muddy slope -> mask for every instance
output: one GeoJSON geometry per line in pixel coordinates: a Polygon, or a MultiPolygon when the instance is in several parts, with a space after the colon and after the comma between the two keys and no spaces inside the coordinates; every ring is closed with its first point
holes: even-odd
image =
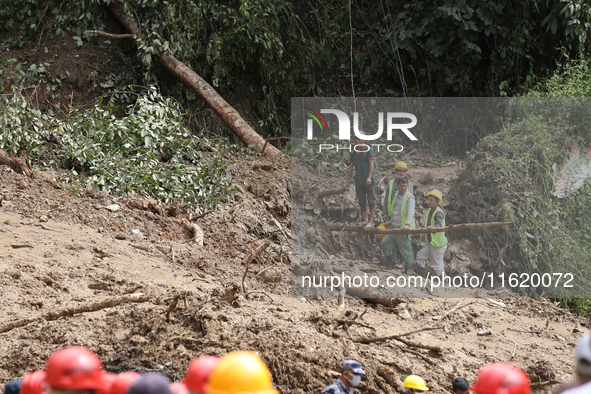
{"type": "Polygon", "coordinates": [[[566,380],[573,372],[572,359],[573,345],[589,323],[545,301],[503,299],[508,307],[501,307],[485,299],[463,301],[472,304],[448,316],[439,329],[408,336],[406,343],[396,341],[368,344],[357,343],[358,339],[403,332],[429,326],[460,300],[409,299],[392,309],[347,297],[345,308],[338,309],[336,300],[306,300],[289,298],[289,244],[283,232],[297,231],[286,226],[291,213],[289,161],[268,161],[263,169],[258,162],[235,159],[233,166],[239,191],[236,200],[196,222],[204,231],[204,249],[200,248],[180,224],[183,213],[170,217],[168,207],[161,207],[164,214],[133,208],[151,202],[134,195],[116,200],[111,196],[74,197],[40,174],[32,181],[1,167],[0,171],[0,191],[3,201],[0,213],[0,285],[4,296],[0,298],[0,325],[43,315],[49,312],[131,293],[143,293],[146,301],[51,320],[39,319],[0,334],[0,383],[42,367],[47,356],[54,350],[67,345],[85,345],[96,351],[110,371],[161,371],[178,381],[191,359],[202,354],[223,354],[233,349],[247,349],[259,352],[271,368],[277,388],[286,393],[317,392],[336,378],[342,358],[356,358],[365,364],[368,376],[358,392],[397,393],[406,374],[421,374],[433,391],[448,390],[451,379],[459,374],[471,379],[482,364],[496,360],[509,360],[527,371],[535,382],[549,382],[536,387],[537,392],[549,392],[554,381],[566,380]],[[267,236],[274,242],[250,267],[245,281],[246,297],[240,291],[244,259],[267,236]],[[116,202],[122,210],[113,213],[104,207],[116,202]],[[481,329],[493,329],[493,336],[477,336],[481,329]],[[129,232],[137,228],[142,237],[129,232]],[[272,219],[282,223],[281,231],[272,219]]]}

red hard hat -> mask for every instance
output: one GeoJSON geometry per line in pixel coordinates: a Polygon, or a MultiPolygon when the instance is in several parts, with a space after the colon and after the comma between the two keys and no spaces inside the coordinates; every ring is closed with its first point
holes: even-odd
{"type": "Polygon", "coordinates": [[[26,375],[23,380],[21,385],[20,394],[42,394],[48,391],[48,388],[46,384],[46,372],[43,370],[38,370],[33,372],[26,375]]]}
{"type": "Polygon", "coordinates": [[[118,375],[117,374],[108,372],[104,372],[101,377],[103,384],[101,388],[97,391],[97,394],[109,394],[112,384],[118,379],[118,375]]]}
{"type": "Polygon", "coordinates": [[[219,361],[219,357],[213,356],[202,356],[192,361],[183,380],[183,382],[190,392],[201,393],[205,392],[206,385],[209,378],[219,361]]]}
{"type": "Polygon", "coordinates": [[[476,381],[471,389],[475,394],[531,394],[530,380],[525,372],[508,363],[499,362],[485,365],[479,370],[476,381]]]}
{"type": "Polygon", "coordinates": [[[136,372],[126,372],[118,375],[117,374],[117,378],[110,387],[109,394],[125,394],[127,390],[135,380],[137,380],[141,375],[136,372]]]}
{"type": "Polygon", "coordinates": [[[174,382],[169,385],[169,387],[170,389],[173,394],[188,394],[189,392],[187,388],[184,383],[180,382],[174,382]]]}
{"type": "Polygon", "coordinates": [[[46,364],[47,382],[50,387],[60,389],[87,390],[98,390],[102,388],[104,384],[102,377],[103,374],[102,369],[103,365],[99,358],[91,351],[85,348],[79,347],[69,347],[58,350],[49,357],[46,364]]]}

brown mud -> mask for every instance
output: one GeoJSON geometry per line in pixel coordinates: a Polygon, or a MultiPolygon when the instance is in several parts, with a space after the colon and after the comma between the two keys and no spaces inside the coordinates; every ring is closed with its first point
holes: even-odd
{"type": "MultiPolygon", "coordinates": [[[[368,374],[359,391],[397,393],[406,374],[423,375],[432,391],[448,390],[451,379],[459,375],[472,379],[480,366],[490,361],[509,360],[529,373],[533,381],[552,382],[566,379],[573,374],[572,352],[574,344],[589,322],[558,308],[550,302],[519,298],[502,300],[509,306],[502,308],[486,299],[464,300],[473,304],[448,316],[439,329],[406,337],[414,344],[440,347],[440,352],[412,346],[397,341],[369,344],[356,343],[356,339],[397,333],[428,326],[457,303],[459,299],[409,299],[392,309],[347,297],[345,308],[338,309],[336,299],[306,300],[289,297],[290,268],[289,243],[272,219],[279,221],[284,231],[298,233],[297,226],[289,229],[291,172],[289,160],[257,160],[231,159],[238,192],[235,200],[196,222],[204,230],[204,249],[197,246],[178,218],[133,208],[130,200],[148,202],[135,195],[117,199],[105,195],[73,196],[50,180],[52,173],[37,173],[32,181],[5,168],[1,168],[0,246],[1,324],[35,316],[55,309],[82,304],[121,294],[144,293],[149,301],[64,317],[53,321],[39,319],[23,327],[0,334],[0,382],[18,378],[35,369],[42,368],[48,355],[58,348],[71,345],[87,346],[99,354],[108,371],[159,371],[178,381],[191,359],[203,354],[221,355],[236,348],[257,351],[270,366],[277,387],[284,393],[316,392],[337,378],[340,362],[347,357],[361,360],[368,374]],[[274,242],[250,267],[245,283],[247,291],[265,291],[244,296],[238,288],[245,268],[243,261],[265,236],[274,242]],[[493,336],[477,336],[478,330],[493,329],[493,336]],[[114,213],[104,208],[115,202],[122,208],[114,213]],[[129,232],[137,228],[143,237],[129,232]]],[[[536,392],[547,392],[552,384],[536,387],[536,392]]],[[[333,186],[340,186],[341,179],[332,178],[333,186]]],[[[424,187],[416,182],[416,194],[424,187]]]]}

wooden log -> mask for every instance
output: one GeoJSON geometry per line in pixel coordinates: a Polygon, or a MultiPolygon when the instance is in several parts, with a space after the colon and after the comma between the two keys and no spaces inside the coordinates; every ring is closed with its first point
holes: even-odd
{"type": "Polygon", "coordinates": [[[193,234],[193,238],[198,245],[203,248],[204,246],[203,242],[204,240],[204,235],[203,231],[197,224],[193,223],[190,222],[183,218],[182,218],[180,222],[185,229],[189,231],[193,234]]]}
{"type": "MultiPolygon", "coordinates": [[[[205,80],[183,63],[171,55],[167,54],[160,54],[157,61],[166,69],[194,91],[222,120],[246,147],[250,146],[254,150],[266,156],[274,157],[283,155],[281,151],[271,145],[265,147],[266,141],[251,127],[245,122],[235,109],[226,102],[205,80]]],[[[130,32],[138,37],[141,36],[141,32],[135,19],[126,15],[121,4],[116,1],[111,1],[109,5],[109,9],[113,14],[130,32]]]]}
{"type": "Polygon", "coordinates": [[[394,308],[403,302],[403,301],[397,298],[384,298],[373,289],[369,288],[364,288],[346,287],[346,293],[354,297],[360,298],[366,301],[386,306],[387,307],[394,308]]]}
{"type": "Polygon", "coordinates": [[[321,191],[318,195],[319,198],[326,197],[328,196],[342,194],[344,193],[349,189],[345,187],[341,187],[343,188],[327,190],[321,191]]]}
{"type": "Polygon", "coordinates": [[[35,317],[18,320],[0,325],[0,333],[4,333],[16,328],[24,326],[40,319],[48,321],[56,320],[61,317],[74,315],[79,313],[92,312],[126,303],[135,302],[143,302],[147,301],[143,293],[137,293],[114,297],[79,305],[52,310],[35,317]]]}
{"type": "Polygon", "coordinates": [[[267,248],[270,244],[270,240],[267,239],[259,245],[256,249],[251,252],[249,256],[244,260],[244,264],[246,265],[244,273],[242,279],[241,286],[244,294],[245,293],[246,293],[244,285],[244,283],[247,273],[248,273],[249,265],[252,261],[260,256],[264,250],[268,249],[267,248]]]}
{"type": "Polygon", "coordinates": [[[357,232],[369,234],[420,234],[429,233],[446,232],[458,230],[483,228],[498,227],[515,223],[512,221],[510,222],[500,222],[478,223],[468,223],[452,225],[444,227],[422,228],[410,229],[406,230],[400,229],[392,229],[384,230],[375,228],[371,229],[366,229],[363,227],[336,225],[329,226],[329,231],[342,231],[357,232]]]}
{"type": "MultiPolygon", "coordinates": [[[[366,344],[386,341],[389,340],[398,340],[410,346],[410,344],[399,338],[411,335],[426,331],[436,330],[441,328],[440,324],[443,322],[448,315],[458,310],[473,304],[475,301],[462,305],[462,304],[465,299],[462,299],[456,306],[448,311],[438,319],[435,323],[430,326],[417,329],[409,331],[404,333],[378,337],[370,338],[362,338],[354,339],[353,342],[366,344]]],[[[412,346],[414,347],[420,347],[427,348],[433,350],[442,350],[438,347],[432,347],[419,346],[413,343],[412,346]]]]}
{"type": "Polygon", "coordinates": [[[33,172],[29,165],[25,162],[13,157],[9,155],[0,148],[0,165],[6,165],[13,169],[17,173],[24,175],[28,177],[32,177],[33,172]]]}
{"type": "MultiPolygon", "coordinates": [[[[347,212],[358,209],[355,207],[343,207],[345,208],[337,207],[321,207],[323,208],[319,208],[321,213],[327,213],[331,214],[336,213],[347,212]]],[[[310,205],[306,205],[304,208],[305,211],[314,211],[314,207],[310,205]]]]}
{"type": "Polygon", "coordinates": [[[110,38],[118,39],[129,38],[133,38],[134,34],[113,34],[100,31],[96,30],[93,30],[89,31],[85,31],[85,33],[91,33],[110,38]]]}

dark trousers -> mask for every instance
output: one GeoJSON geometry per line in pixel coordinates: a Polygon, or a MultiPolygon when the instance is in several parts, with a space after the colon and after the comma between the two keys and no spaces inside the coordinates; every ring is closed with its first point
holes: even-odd
{"type": "Polygon", "coordinates": [[[356,194],[358,198],[361,212],[365,212],[368,204],[370,211],[375,210],[376,206],[375,195],[375,188],[373,183],[370,185],[362,185],[360,186],[356,185],[356,194]]]}

